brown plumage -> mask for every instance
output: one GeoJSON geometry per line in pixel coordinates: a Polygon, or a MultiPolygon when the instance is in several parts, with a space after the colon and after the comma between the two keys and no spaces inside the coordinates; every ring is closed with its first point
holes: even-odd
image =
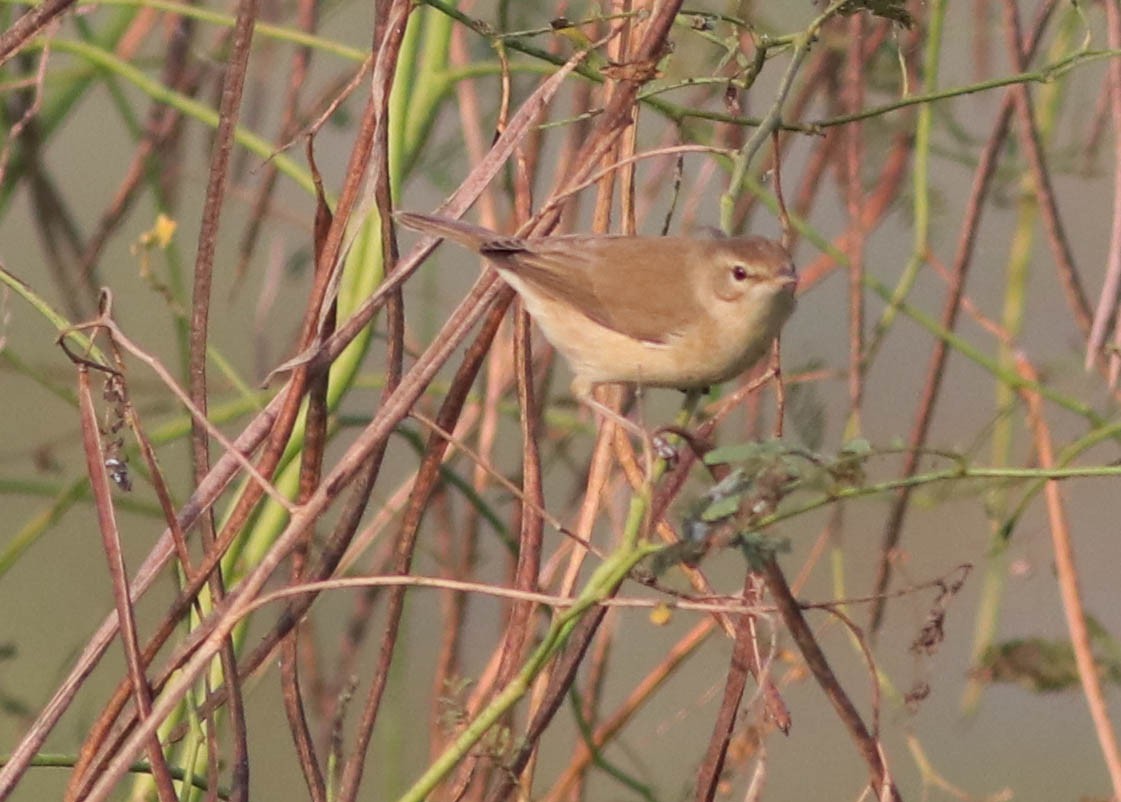
{"type": "Polygon", "coordinates": [[[716,239],[590,235],[518,238],[503,236],[481,227],[443,217],[399,212],[396,220],[409,228],[455,241],[487,258],[497,271],[520,295],[526,307],[554,347],[566,357],[575,375],[573,391],[586,398],[594,384],[622,382],[687,389],[708,386],[737,376],[764,355],[793,309],[796,277],[789,255],[777,242],[759,237],[716,239]]]}

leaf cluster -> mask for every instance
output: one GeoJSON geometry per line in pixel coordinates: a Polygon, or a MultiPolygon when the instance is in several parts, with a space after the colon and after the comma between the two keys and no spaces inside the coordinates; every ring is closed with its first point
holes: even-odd
{"type": "Polygon", "coordinates": [[[712,545],[739,545],[752,564],[788,547],[784,542],[761,532],[761,526],[776,513],[784,500],[799,491],[835,495],[840,489],[863,486],[865,479],[864,463],[872,454],[871,445],[865,439],[853,439],[832,455],[809,450],[781,437],[762,441],[736,444],[717,448],[705,454],[704,462],[718,479],[691,506],[684,519],[682,529],[684,542],[700,547],[700,553],[712,545]]]}

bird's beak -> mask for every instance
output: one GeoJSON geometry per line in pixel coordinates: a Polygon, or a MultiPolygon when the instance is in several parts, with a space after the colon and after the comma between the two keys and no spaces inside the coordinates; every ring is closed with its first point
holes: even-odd
{"type": "Polygon", "coordinates": [[[783,289],[790,288],[792,292],[797,289],[798,277],[794,267],[793,263],[788,263],[784,271],[776,275],[774,281],[783,289]]]}

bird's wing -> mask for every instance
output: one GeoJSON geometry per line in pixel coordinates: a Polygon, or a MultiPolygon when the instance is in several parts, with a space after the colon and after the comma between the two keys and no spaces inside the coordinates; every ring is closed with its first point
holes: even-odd
{"type": "Polygon", "coordinates": [[[511,271],[536,290],[571,307],[594,322],[632,338],[652,344],[667,344],[685,328],[696,311],[693,291],[687,293],[651,277],[668,265],[639,265],[629,264],[631,251],[626,247],[634,238],[610,237],[553,237],[529,240],[498,239],[485,243],[482,253],[502,268],[511,271]]]}

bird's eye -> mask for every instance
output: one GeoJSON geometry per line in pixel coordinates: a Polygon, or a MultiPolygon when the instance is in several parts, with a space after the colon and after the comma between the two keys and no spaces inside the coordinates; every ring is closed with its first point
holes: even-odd
{"type": "Polygon", "coordinates": [[[732,276],[737,281],[743,281],[747,279],[749,274],[745,266],[741,264],[735,264],[732,269],[732,276]]]}

